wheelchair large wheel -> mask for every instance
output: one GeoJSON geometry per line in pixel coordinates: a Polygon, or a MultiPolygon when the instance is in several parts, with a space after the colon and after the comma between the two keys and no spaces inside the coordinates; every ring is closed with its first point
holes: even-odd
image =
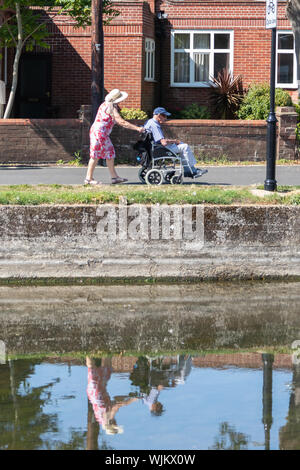
{"type": "Polygon", "coordinates": [[[178,175],[174,175],[171,179],[171,184],[181,184],[183,180],[182,175],[182,174],[178,175]]]}
{"type": "Polygon", "coordinates": [[[145,184],[146,182],[145,178],[147,173],[148,169],[144,167],[140,168],[140,169],[138,173],[139,181],[140,179],[141,183],[145,184]]]}
{"type": "Polygon", "coordinates": [[[159,185],[162,183],[163,179],[162,173],[158,170],[157,169],[153,169],[149,171],[148,171],[145,178],[147,184],[152,185],[159,185]]]}

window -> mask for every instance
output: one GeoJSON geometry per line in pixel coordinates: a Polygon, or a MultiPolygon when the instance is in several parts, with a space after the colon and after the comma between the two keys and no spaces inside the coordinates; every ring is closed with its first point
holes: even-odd
{"type": "Polygon", "coordinates": [[[171,35],[171,86],[208,86],[210,79],[217,76],[218,72],[225,68],[232,71],[233,67],[233,31],[186,31],[172,30],[171,35]]]}
{"type": "Polygon", "coordinates": [[[145,60],[146,64],[145,71],[145,80],[148,80],[153,81],[155,78],[155,41],[152,39],[146,38],[145,41],[145,60]]]}
{"type": "Polygon", "coordinates": [[[276,86],[284,88],[297,88],[297,78],[296,59],[293,33],[288,31],[278,31],[277,34],[277,53],[276,76],[276,86]]]}

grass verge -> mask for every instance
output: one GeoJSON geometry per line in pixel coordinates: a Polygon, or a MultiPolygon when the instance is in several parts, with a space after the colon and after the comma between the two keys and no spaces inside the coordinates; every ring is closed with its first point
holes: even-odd
{"type": "Polygon", "coordinates": [[[277,192],[267,194],[263,196],[252,194],[252,190],[259,188],[255,186],[244,187],[232,186],[228,187],[216,186],[182,185],[175,186],[171,185],[158,186],[134,185],[91,187],[86,187],[82,185],[54,185],[14,185],[0,186],[0,205],[37,205],[50,204],[57,205],[68,204],[118,204],[124,197],[128,205],[135,204],[216,204],[220,205],[241,204],[279,204],[296,205],[300,204],[300,187],[279,187],[277,192]]]}

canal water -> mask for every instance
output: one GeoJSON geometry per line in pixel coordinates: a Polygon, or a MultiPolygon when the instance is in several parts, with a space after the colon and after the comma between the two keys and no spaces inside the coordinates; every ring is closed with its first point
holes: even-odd
{"type": "Polygon", "coordinates": [[[297,354],[300,342],[300,283],[276,283],[250,282],[245,283],[161,285],[0,287],[0,449],[26,449],[173,450],[231,450],[300,449],[300,359],[297,354]]]}

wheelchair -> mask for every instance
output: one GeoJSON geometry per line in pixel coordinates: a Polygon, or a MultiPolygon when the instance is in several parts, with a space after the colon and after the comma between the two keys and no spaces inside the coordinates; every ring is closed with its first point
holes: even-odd
{"type": "Polygon", "coordinates": [[[132,146],[137,152],[136,161],[142,165],[138,173],[139,179],[143,184],[154,185],[159,185],[163,183],[170,184],[181,184],[183,181],[183,176],[189,177],[193,177],[191,168],[187,162],[183,162],[179,155],[167,147],[160,144],[155,143],[151,132],[146,129],[141,139],[132,146]]]}

